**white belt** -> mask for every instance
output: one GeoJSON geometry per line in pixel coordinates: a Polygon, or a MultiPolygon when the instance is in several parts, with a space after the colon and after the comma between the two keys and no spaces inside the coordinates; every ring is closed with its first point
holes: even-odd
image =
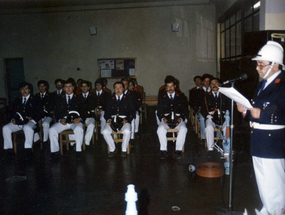
{"type": "Polygon", "coordinates": [[[284,129],[285,127],[285,125],[278,125],[264,124],[260,124],[255,122],[251,122],[250,120],[250,127],[254,129],[269,130],[273,130],[284,129]]]}

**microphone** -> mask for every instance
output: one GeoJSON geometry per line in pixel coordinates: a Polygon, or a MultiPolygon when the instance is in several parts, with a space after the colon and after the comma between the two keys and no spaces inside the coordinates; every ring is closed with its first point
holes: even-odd
{"type": "Polygon", "coordinates": [[[247,74],[243,74],[239,77],[231,80],[228,80],[222,83],[222,85],[234,82],[240,80],[246,80],[248,78],[247,74]]]}

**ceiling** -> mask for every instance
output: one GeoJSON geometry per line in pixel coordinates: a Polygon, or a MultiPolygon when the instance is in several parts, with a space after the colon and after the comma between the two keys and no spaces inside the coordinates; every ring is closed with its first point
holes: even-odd
{"type": "MultiPolygon", "coordinates": [[[[0,0],[0,8],[2,9],[23,8],[21,9],[28,8],[39,8],[56,7],[77,6],[98,5],[114,4],[131,3],[139,3],[160,2],[178,2],[178,0],[0,0]]],[[[210,2],[216,4],[221,4],[219,3],[224,2],[227,0],[210,0],[207,2],[210,2]]],[[[194,0],[195,4],[196,3],[200,1],[194,0]]],[[[205,3],[205,0],[202,0],[201,3],[205,3]]],[[[190,2],[192,1],[193,3],[193,0],[185,0],[190,2]]]]}

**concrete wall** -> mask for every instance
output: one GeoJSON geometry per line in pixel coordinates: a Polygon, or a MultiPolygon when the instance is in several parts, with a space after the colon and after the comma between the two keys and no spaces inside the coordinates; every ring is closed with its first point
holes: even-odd
{"type": "MultiPolygon", "coordinates": [[[[0,14],[0,57],[2,61],[6,58],[23,57],[26,80],[36,86],[37,80],[44,79],[49,80],[52,92],[54,90],[53,81],[57,78],[67,79],[69,77],[86,79],[94,82],[98,77],[97,58],[137,57],[137,77],[139,84],[144,86],[147,95],[157,95],[158,88],[162,85],[166,75],[173,75],[179,79],[181,90],[188,95],[188,90],[195,85],[192,80],[195,75],[205,73],[216,74],[215,6],[204,0],[205,4],[181,5],[173,6],[160,4],[155,6],[151,5],[140,7],[102,8],[83,7],[54,9],[45,9],[22,10],[20,14],[10,11],[0,14]],[[170,25],[175,22],[180,23],[179,33],[172,32],[170,25]],[[97,36],[91,36],[88,29],[92,26],[97,27],[97,36]]],[[[4,80],[4,64],[0,62],[0,81],[4,80]]],[[[6,94],[3,83],[1,81],[1,97],[6,94]]],[[[108,85],[109,89],[116,80],[110,79],[108,85]]]]}
{"type": "Polygon", "coordinates": [[[285,30],[285,1],[283,0],[265,0],[265,26],[264,30],[285,30]]]}

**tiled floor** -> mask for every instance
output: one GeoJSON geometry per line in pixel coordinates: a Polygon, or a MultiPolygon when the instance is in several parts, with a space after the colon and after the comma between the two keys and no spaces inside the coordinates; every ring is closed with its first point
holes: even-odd
{"type": "MultiPolygon", "coordinates": [[[[210,161],[220,162],[219,153],[215,152],[209,156],[205,148],[200,145],[197,136],[189,124],[183,159],[177,161],[174,157],[174,144],[169,142],[169,157],[165,160],[159,160],[159,144],[156,132],[157,127],[154,116],[155,107],[149,107],[148,112],[148,121],[143,123],[140,128],[141,138],[136,140],[135,147],[131,147],[131,154],[124,158],[120,156],[120,151],[114,158],[108,158],[106,143],[100,134],[98,142],[90,146],[83,152],[81,161],[76,161],[76,156],[73,147],[70,151],[66,151],[58,162],[50,161],[49,145],[44,145],[44,150],[40,151],[39,144],[34,146],[34,156],[32,162],[25,162],[23,158],[23,149],[20,143],[18,147],[19,155],[9,161],[1,160],[0,187],[0,214],[86,214],[115,215],[124,214],[126,209],[125,194],[128,184],[134,184],[139,197],[137,204],[138,214],[161,215],[175,214],[192,215],[217,214],[215,207],[228,208],[229,191],[229,176],[211,179],[198,176],[188,171],[188,166],[210,161]],[[171,206],[178,206],[181,210],[173,211],[171,206]]],[[[261,205],[258,193],[252,166],[248,153],[240,149],[235,155],[233,174],[233,200],[232,209],[242,213],[246,207],[250,213],[254,215],[254,208],[260,209],[261,205]]],[[[245,137],[242,142],[249,142],[245,137]]],[[[3,140],[0,147],[3,149],[3,140]]],[[[3,150],[1,150],[1,156],[3,156],[3,150]]]]}

